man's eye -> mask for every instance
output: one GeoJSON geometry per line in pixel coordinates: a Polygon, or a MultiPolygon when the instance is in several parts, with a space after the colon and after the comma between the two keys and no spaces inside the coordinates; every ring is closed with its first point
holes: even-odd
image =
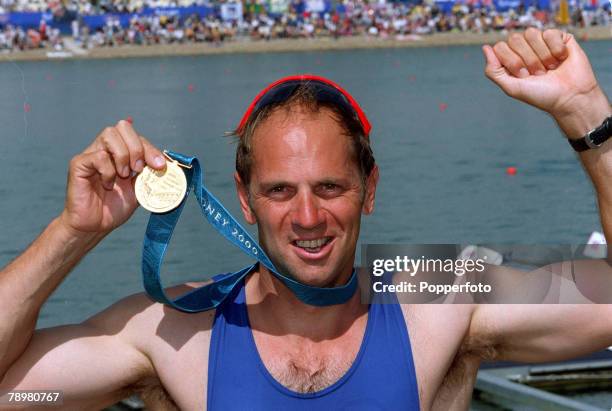
{"type": "Polygon", "coordinates": [[[318,190],[320,194],[320,195],[327,196],[334,196],[339,195],[342,190],[341,191],[341,186],[338,185],[333,183],[325,183],[321,185],[320,186],[318,190]]]}
{"type": "Polygon", "coordinates": [[[279,197],[285,197],[291,194],[291,189],[289,186],[281,185],[277,185],[279,186],[275,186],[270,189],[269,189],[268,193],[270,196],[279,197]]]}
{"type": "Polygon", "coordinates": [[[286,191],[286,187],[284,186],[275,186],[269,191],[272,193],[282,193],[286,191]]]}
{"type": "Polygon", "coordinates": [[[338,189],[339,187],[338,185],[331,183],[327,183],[323,185],[323,189],[327,191],[333,191],[338,189]]]}

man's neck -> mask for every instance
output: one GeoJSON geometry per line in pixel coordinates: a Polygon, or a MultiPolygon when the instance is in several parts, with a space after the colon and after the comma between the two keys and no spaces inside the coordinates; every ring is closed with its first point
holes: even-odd
{"type": "Polygon", "coordinates": [[[246,295],[249,315],[252,327],[266,333],[276,335],[295,335],[317,340],[333,339],[343,334],[356,319],[367,312],[367,305],[361,303],[358,290],[347,303],[321,307],[313,306],[302,302],[286,286],[261,264],[258,270],[249,276],[246,283],[246,295]]]}

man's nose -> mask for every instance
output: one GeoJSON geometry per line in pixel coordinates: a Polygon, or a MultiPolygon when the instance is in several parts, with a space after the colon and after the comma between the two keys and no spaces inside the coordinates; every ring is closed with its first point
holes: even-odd
{"type": "Polygon", "coordinates": [[[311,229],[316,227],[324,222],[324,217],[317,197],[312,192],[302,192],[297,197],[295,207],[292,214],[292,223],[302,228],[311,229]]]}

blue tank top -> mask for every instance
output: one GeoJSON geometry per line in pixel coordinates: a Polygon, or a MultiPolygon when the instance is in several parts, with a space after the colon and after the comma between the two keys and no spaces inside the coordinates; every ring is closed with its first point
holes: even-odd
{"type": "Polygon", "coordinates": [[[209,354],[207,400],[208,411],[281,410],[348,410],[352,411],[399,410],[419,411],[418,389],[409,337],[404,317],[395,297],[395,304],[370,304],[366,328],[359,351],[351,367],[337,382],[318,392],[305,394],[292,391],[276,381],[266,368],[258,354],[248,318],[243,282],[217,309],[213,326],[209,354]]]}

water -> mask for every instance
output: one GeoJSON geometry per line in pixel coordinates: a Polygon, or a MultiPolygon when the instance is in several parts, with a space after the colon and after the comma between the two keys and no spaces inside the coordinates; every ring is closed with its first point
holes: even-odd
{"type": "MultiPolygon", "coordinates": [[[[251,98],[266,84],[284,75],[307,72],[328,76],[347,88],[364,108],[373,125],[372,143],[381,171],[375,215],[365,218],[360,241],[367,243],[584,243],[590,232],[600,227],[592,188],[577,159],[550,118],[544,114],[508,98],[484,77],[482,56],[478,47],[235,55],[119,60],[7,63],[0,65],[0,121],[2,125],[0,192],[2,217],[0,224],[0,265],[4,265],[21,252],[63,207],[67,165],[71,157],[84,149],[103,127],[131,115],[139,132],[158,146],[196,155],[204,162],[206,184],[234,215],[240,216],[232,181],[234,145],[222,134],[235,126],[251,98]],[[507,166],[516,166],[519,174],[511,178],[504,173],[507,166]]],[[[140,253],[147,215],[139,209],[129,222],[111,234],[80,263],[44,306],[38,325],[42,327],[81,321],[124,296],[143,290],[140,281],[140,253]]],[[[164,276],[171,283],[203,279],[217,273],[237,269],[250,262],[205,224],[192,200],[182,216],[165,263],[164,276]]],[[[584,43],[600,82],[610,95],[612,91],[612,41],[584,43]]]]}

